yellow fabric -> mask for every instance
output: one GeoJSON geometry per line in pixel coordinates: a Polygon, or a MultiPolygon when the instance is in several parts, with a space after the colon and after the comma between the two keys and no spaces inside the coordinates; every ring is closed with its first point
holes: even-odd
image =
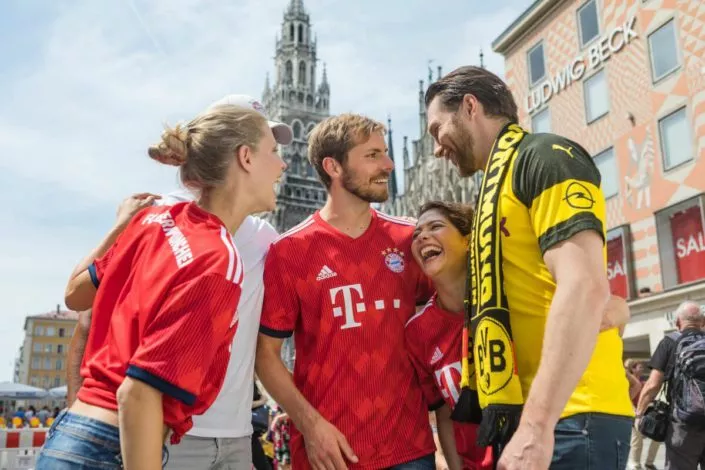
{"type": "MultiPolygon", "coordinates": [[[[513,124],[504,129],[493,147],[483,180],[474,221],[472,238],[470,242],[470,286],[473,309],[471,319],[472,325],[473,353],[479,402],[483,410],[492,405],[523,405],[524,401],[520,381],[514,366],[513,340],[509,328],[508,320],[512,307],[510,303],[508,309],[503,295],[506,289],[506,275],[502,268],[500,240],[502,212],[496,203],[500,200],[502,183],[509,176],[508,171],[525,133],[519,126],[513,124]]],[[[499,423],[482,423],[481,435],[489,427],[497,428],[502,420],[499,416],[489,419],[484,413],[482,421],[496,419],[499,423]]],[[[521,409],[517,408],[513,411],[518,418],[521,409]]]]}
{"type": "MultiPolygon", "coordinates": [[[[548,230],[579,212],[592,212],[605,226],[606,214],[601,189],[584,181],[579,182],[595,196],[592,208],[581,208],[579,204],[566,204],[566,190],[573,180],[565,181],[547,189],[534,199],[529,210],[513,192],[514,165],[510,165],[509,172],[502,186],[500,200],[502,217],[506,217],[505,226],[509,236],[502,232],[503,266],[506,292],[511,312],[511,326],[516,352],[516,364],[525,400],[539,365],[546,321],[556,285],[543,259],[538,240],[548,230]]],[[[600,334],[591,361],[562,413],[562,417],[587,412],[597,412],[628,416],[634,415],[628,392],[628,384],[621,361],[623,349],[622,341],[616,328],[600,334]]],[[[604,253],[606,263],[606,247],[604,253]]]]}

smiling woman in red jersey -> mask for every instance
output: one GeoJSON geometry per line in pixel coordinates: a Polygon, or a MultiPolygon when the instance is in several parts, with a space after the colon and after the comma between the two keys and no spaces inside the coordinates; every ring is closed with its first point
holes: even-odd
{"type": "MultiPolygon", "coordinates": [[[[414,258],[423,271],[434,283],[436,293],[423,308],[407,322],[405,330],[407,347],[428,402],[435,405],[439,439],[450,470],[484,470],[493,468],[493,457],[491,448],[478,447],[475,443],[478,423],[453,421],[450,414],[457,404],[460,394],[461,364],[463,343],[464,301],[466,295],[468,238],[470,234],[473,211],[470,205],[436,201],[427,203],[421,208],[411,247],[414,258]]],[[[604,316],[602,329],[608,329],[628,321],[628,309],[623,299],[613,297],[604,316]]],[[[469,413],[479,418],[479,413],[469,413]]]]}
{"type": "Polygon", "coordinates": [[[146,194],[133,197],[134,204],[144,207],[124,226],[115,227],[103,242],[76,268],[66,289],[66,306],[75,310],[92,309],[92,321],[81,370],[83,382],[74,403],[55,420],[37,462],[36,470],[87,469],[158,469],[164,467],[164,443],[168,437],[175,444],[191,426],[191,415],[203,413],[215,399],[221,387],[230,356],[230,347],[237,325],[236,311],[243,277],[242,263],[231,237],[248,214],[275,209],[274,186],[286,167],[277,152],[277,144],[265,117],[253,110],[224,104],[208,110],[184,126],[165,129],[160,143],[148,149],[150,158],[179,167],[182,183],[199,193],[198,202],[152,207],[153,196],[146,194]]]}

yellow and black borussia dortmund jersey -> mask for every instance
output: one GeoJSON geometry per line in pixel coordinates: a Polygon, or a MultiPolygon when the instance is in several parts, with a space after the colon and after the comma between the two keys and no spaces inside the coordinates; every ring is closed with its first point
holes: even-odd
{"type": "MultiPolygon", "coordinates": [[[[517,367],[525,400],[539,365],[546,320],[555,290],[556,284],[543,259],[544,253],[553,246],[584,230],[594,230],[605,238],[605,202],[600,186],[600,174],[588,153],[573,141],[551,134],[527,134],[520,144],[518,153],[511,165],[501,191],[502,241],[504,280],[511,313],[511,326],[516,348],[517,367]]],[[[590,363],[565,408],[562,417],[585,412],[597,412],[632,416],[633,412],[628,393],[628,384],[622,364],[622,342],[616,328],[600,334],[590,363]]]]}

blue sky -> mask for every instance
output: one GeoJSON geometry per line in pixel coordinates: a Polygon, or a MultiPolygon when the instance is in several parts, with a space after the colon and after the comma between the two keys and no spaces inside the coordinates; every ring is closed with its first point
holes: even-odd
{"type": "MultiPolygon", "coordinates": [[[[174,168],[158,165],[146,156],[146,147],[157,139],[164,123],[190,118],[211,102],[228,93],[261,94],[266,72],[273,73],[274,41],[288,0],[4,0],[0,6],[0,181],[6,203],[0,207],[0,298],[4,301],[0,329],[0,381],[11,379],[14,360],[23,337],[24,316],[50,311],[63,302],[64,283],[77,261],[97,243],[112,221],[119,201],[137,191],[168,191],[178,185],[174,168]]],[[[418,137],[418,79],[426,79],[429,58],[446,72],[458,66],[478,63],[479,48],[484,46],[486,66],[501,75],[504,61],[489,50],[491,41],[530,4],[532,0],[505,0],[501,2],[446,0],[442,3],[416,0],[355,1],[304,0],[318,38],[319,59],[328,65],[332,113],[355,111],[383,120],[392,115],[396,155],[401,159],[401,136],[418,137]]]]}

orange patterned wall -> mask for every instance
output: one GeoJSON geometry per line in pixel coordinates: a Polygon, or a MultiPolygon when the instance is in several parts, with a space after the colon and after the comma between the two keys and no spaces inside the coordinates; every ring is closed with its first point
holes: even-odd
{"type": "MultiPolygon", "coordinates": [[[[705,191],[705,0],[597,0],[600,19],[600,35],[604,35],[628,21],[633,15],[636,19],[634,29],[639,35],[604,63],[609,88],[610,112],[590,125],[586,123],[583,84],[597,69],[589,69],[580,81],[574,82],[549,100],[552,132],[566,136],[578,142],[594,155],[613,145],[618,164],[619,194],[607,201],[609,228],[630,223],[633,235],[633,254],[638,287],[647,286],[659,291],[661,281],[655,224],[653,212],[705,191]],[[693,161],[666,172],[663,167],[657,120],[687,105],[687,114],[692,126],[692,147],[696,156],[693,161]],[[680,59],[680,69],[654,84],[652,80],[647,36],[671,18],[675,19],[680,59]]],[[[579,44],[577,10],[585,1],[566,1],[544,18],[507,53],[505,77],[520,107],[520,121],[530,129],[530,117],[527,111],[527,98],[530,92],[527,63],[527,51],[543,39],[548,78],[553,77],[580,55],[587,57],[591,44],[581,51],[579,44]]]]}

